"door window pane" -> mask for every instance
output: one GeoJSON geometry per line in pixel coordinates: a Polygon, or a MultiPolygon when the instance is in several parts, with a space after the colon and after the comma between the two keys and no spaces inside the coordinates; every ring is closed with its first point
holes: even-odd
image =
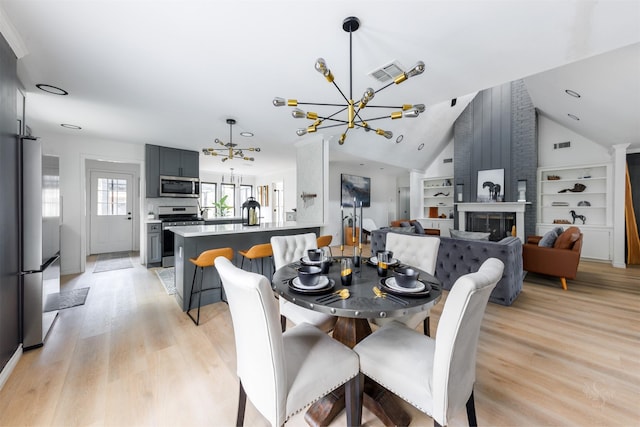
{"type": "Polygon", "coordinates": [[[226,201],[226,205],[230,207],[223,212],[219,212],[219,216],[231,217],[235,215],[235,184],[221,184],[221,198],[226,195],[227,197],[226,201]]]}
{"type": "Polygon", "coordinates": [[[114,215],[127,215],[127,206],[126,202],[127,198],[127,182],[123,179],[98,178],[97,189],[97,215],[101,216],[114,215]]]}

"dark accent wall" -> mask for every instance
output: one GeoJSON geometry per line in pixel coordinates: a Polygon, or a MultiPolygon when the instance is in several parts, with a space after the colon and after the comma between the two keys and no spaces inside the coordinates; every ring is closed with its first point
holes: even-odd
{"type": "Polygon", "coordinates": [[[16,58],[4,37],[0,34],[0,201],[0,268],[0,369],[1,371],[19,346],[19,283],[18,279],[19,263],[18,254],[19,250],[18,221],[18,144],[16,136],[17,128],[17,93],[16,58]]]}
{"type": "Polygon", "coordinates": [[[463,184],[463,202],[473,202],[477,201],[477,174],[478,170],[504,169],[504,189],[505,201],[513,202],[518,200],[517,180],[527,179],[526,199],[531,203],[525,214],[525,235],[530,235],[535,233],[536,212],[537,131],[537,119],[535,109],[523,81],[519,80],[479,92],[472,102],[466,108],[454,124],[454,184],[463,184]]]}

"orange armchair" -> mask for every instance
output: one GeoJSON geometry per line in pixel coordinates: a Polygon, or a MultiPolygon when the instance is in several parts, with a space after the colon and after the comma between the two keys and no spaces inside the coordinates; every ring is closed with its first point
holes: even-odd
{"type": "Polygon", "coordinates": [[[543,236],[529,236],[526,243],[523,246],[523,270],[530,272],[559,277],[564,290],[567,290],[566,279],[575,279],[580,258],[583,238],[583,235],[577,227],[568,227],[556,240],[553,247],[544,247],[537,245],[543,236]]]}

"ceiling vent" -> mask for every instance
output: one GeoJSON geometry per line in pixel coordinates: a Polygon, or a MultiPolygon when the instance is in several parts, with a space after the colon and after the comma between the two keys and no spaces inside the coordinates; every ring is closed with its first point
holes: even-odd
{"type": "Polygon", "coordinates": [[[443,158],[443,163],[452,163],[453,161],[453,159],[451,158],[445,158],[444,160],[443,158]]]}
{"type": "Polygon", "coordinates": [[[569,148],[570,146],[570,141],[565,141],[567,142],[554,143],[554,149],[569,148]]]}
{"type": "Polygon", "coordinates": [[[369,73],[373,78],[381,82],[386,82],[393,79],[404,72],[403,67],[396,61],[394,61],[384,66],[369,73]]]}

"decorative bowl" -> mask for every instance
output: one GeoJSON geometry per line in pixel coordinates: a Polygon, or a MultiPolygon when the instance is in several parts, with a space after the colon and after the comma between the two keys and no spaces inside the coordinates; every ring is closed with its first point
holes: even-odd
{"type": "Polygon", "coordinates": [[[322,258],[322,250],[320,249],[309,249],[307,252],[308,257],[310,261],[320,261],[322,258]]]}
{"type": "Polygon", "coordinates": [[[416,281],[419,275],[418,271],[410,267],[400,267],[395,269],[395,276],[396,284],[401,287],[406,288],[412,288],[416,286],[416,281]]]}
{"type": "Polygon", "coordinates": [[[298,277],[301,285],[306,286],[315,286],[318,284],[321,274],[321,267],[308,265],[304,265],[298,268],[298,277]]]}

